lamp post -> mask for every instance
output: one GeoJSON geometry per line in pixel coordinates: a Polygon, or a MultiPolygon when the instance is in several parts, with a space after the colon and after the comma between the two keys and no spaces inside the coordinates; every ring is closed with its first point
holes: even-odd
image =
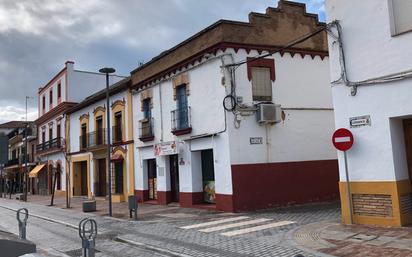
{"type": "Polygon", "coordinates": [[[25,122],[25,128],[24,132],[25,138],[25,147],[24,158],[25,162],[24,181],[24,186],[23,184],[24,192],[24,201],[27,201],[28,191],[28,139],[29,125],[27,115],[28,117],[28,100],[32,98],[33,97],[27,96],[25,98],[26,105],[25,122]]]}
{"type": "Polygon", "coordinates": [[[116,69],[107,67],[100,69],[98,72],[106,74],[106,106],[107,134],[107,163],[109,182],[108,184],[109,190],[108,189],[109,195],[109,216],[112,216],[112,178],[111,167],[110,162],[111,164],[111,159],[110,154],[111,156],[110,129],[110,106],[109,95],[110,97],[109,90],[109,74],[114,73],[116,69]]]}

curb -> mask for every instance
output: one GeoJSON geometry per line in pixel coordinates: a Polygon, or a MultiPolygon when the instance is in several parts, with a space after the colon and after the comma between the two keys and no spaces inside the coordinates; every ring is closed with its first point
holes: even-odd
{"type": "Polygon", "coordinates": [[[151,245],[146,244],[137,242],[132,240],[126,239],[122,237],[117,237],[113,240],[123,243],[124,243],[141,248],[147,249],[153,251],[164,254],[167,254],[167,256],[176,257],[194,257],[192,256],[175,252],[162,248],[151,245]]]}

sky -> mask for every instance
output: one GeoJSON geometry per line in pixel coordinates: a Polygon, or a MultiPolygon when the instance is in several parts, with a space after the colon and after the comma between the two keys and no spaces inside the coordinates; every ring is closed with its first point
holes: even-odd
{"type": "MultiPolygon", "coordinates": [[[[43,86],[63,68],[66,60],[75,61],[75,70],[98,71],[100,67],[109,66],[114,67],[119,75],[127,75],[141,63],[146,62],[163,51],[170,48],[220,19],[247,21],[249,11],[264,13],[268,6],[277,7],[277,0],[112,0],[0,0],[0,123],[12,120],[23,120],[25,116],[26,95],[32,97],[28,99],[28,120],[35,120],[37,116],[37,89],[43,86]]],[[[324,0],[296,0],[294,1],[306,3],[308,12],[319,14],[320,20],[325,21],[324,0]]]]}

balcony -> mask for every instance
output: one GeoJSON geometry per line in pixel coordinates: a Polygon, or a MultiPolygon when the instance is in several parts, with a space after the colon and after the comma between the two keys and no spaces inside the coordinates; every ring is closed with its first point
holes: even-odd
{"type": "Polygon", "coordinates": [[[17,165],[19,165],[19,158],[15,158],[15,159],[8,160],[6,165],[4,166],[7,167],[17,165]]]}
{"type": "Polygon", "coordinates": [[[33,155],[28,154],[26,155],[21,155],[20,158],[20,164],[23,165],[26,163],[26,157],[27,159],[27,163],[34,163],[34,160],[33,155]]]}
{"type": "Polygon", "coordinates": [[[122,127],[123,126],[113,126],[112,129],[112,142],[115,143],[123,142],[122,127]]]}
{"type": "Polygon", "coordinates": [[[99,148],[105,146],[107,141],[107,139],[106,141],[107,133],[106,129],[103,129],[88,133],[85,135],[80,135],[79,140],[80,150],[86,150],[95,148],[99,148]]]}
{"type": "Polygon", "coordinates": [[[172,133],[175,135],[182,135],[191,133],[192,129],[191,124],[191,116],[190,118],[191,111],[190,107],[185,107],[187,108],[182,108],[171,111],[171,121],[172,133]]]}
{"type": "Polygon", "coordinates": [[[63,139],[62,137],[58,137],[58,138],[53,139],[37,145],[36,148],[37,154],[48,151],[60,150],[63,146],[63,139]]]}
{"type": "Polygon", "coordinates": [[[154,132],[153,128],[154,126],[154,122],[153,118],[148,118],[150,119],[145,118],[147,119],[140,120],[139,135],[139,137],[140,141],[145,142],[152,141],[154,138],[154,132]]]}

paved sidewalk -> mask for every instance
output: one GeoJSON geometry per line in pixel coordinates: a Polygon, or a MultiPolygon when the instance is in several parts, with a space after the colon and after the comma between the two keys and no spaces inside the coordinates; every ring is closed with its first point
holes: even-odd
{"type": "Polygon", "coordinates": [[[400,257],[412,257],[412,227],[392,228],[388,228],[360,225],[345,225],[335,222],[317,222],[302,226],[293,232],[293,239],[297,245],[315,251],[334,256],[369,257],[393,256],[400,257]]]}
{"type": "MultiPolygon", "coordinates": [[[[138,221],[106,217],[101,213],[82,213],[78,208],[66,209],[62,206],[46,207],[48,201],[40,203],[40,198],[35,204],[33,199],[27,203],[14,200],[0,200],[1,209],[27,207],[31,214],[45,217],[65,226],[77,226],[80,219],[87,216],[95,218],[98,224],[101,238],[98,242],[98,249],[105,251],[112,249],[125,249],[126,245],[138,247],[143,250],[148,249],[166,256],[179,256],[183,257],[194,256],[229,256],[237,257],[258,256],[293,257],[298,254],[302,254],[306,257],[313,256],[325,256],[316,252],[302,248],[293,241],[289,234],[304,225],[326,220],[330,222],[337,221],[339,217],[339,209],[337,203],[317,204],[298,206],[246,213],[222,213],[206,210],[190,209],[173,206],[141,205],[138,221]],[[117,245],[109,248],[105,243],[117,245]]],[[[73,239],[74,244],[68,244],[64,241],[48,237],[53,240],[54,249],[65,253],[78,247],[73,239]]],[[[129,249],[130,254],[126,255],[119,251],[123,256],[133,256],[133,249],[129,249]]]]}

